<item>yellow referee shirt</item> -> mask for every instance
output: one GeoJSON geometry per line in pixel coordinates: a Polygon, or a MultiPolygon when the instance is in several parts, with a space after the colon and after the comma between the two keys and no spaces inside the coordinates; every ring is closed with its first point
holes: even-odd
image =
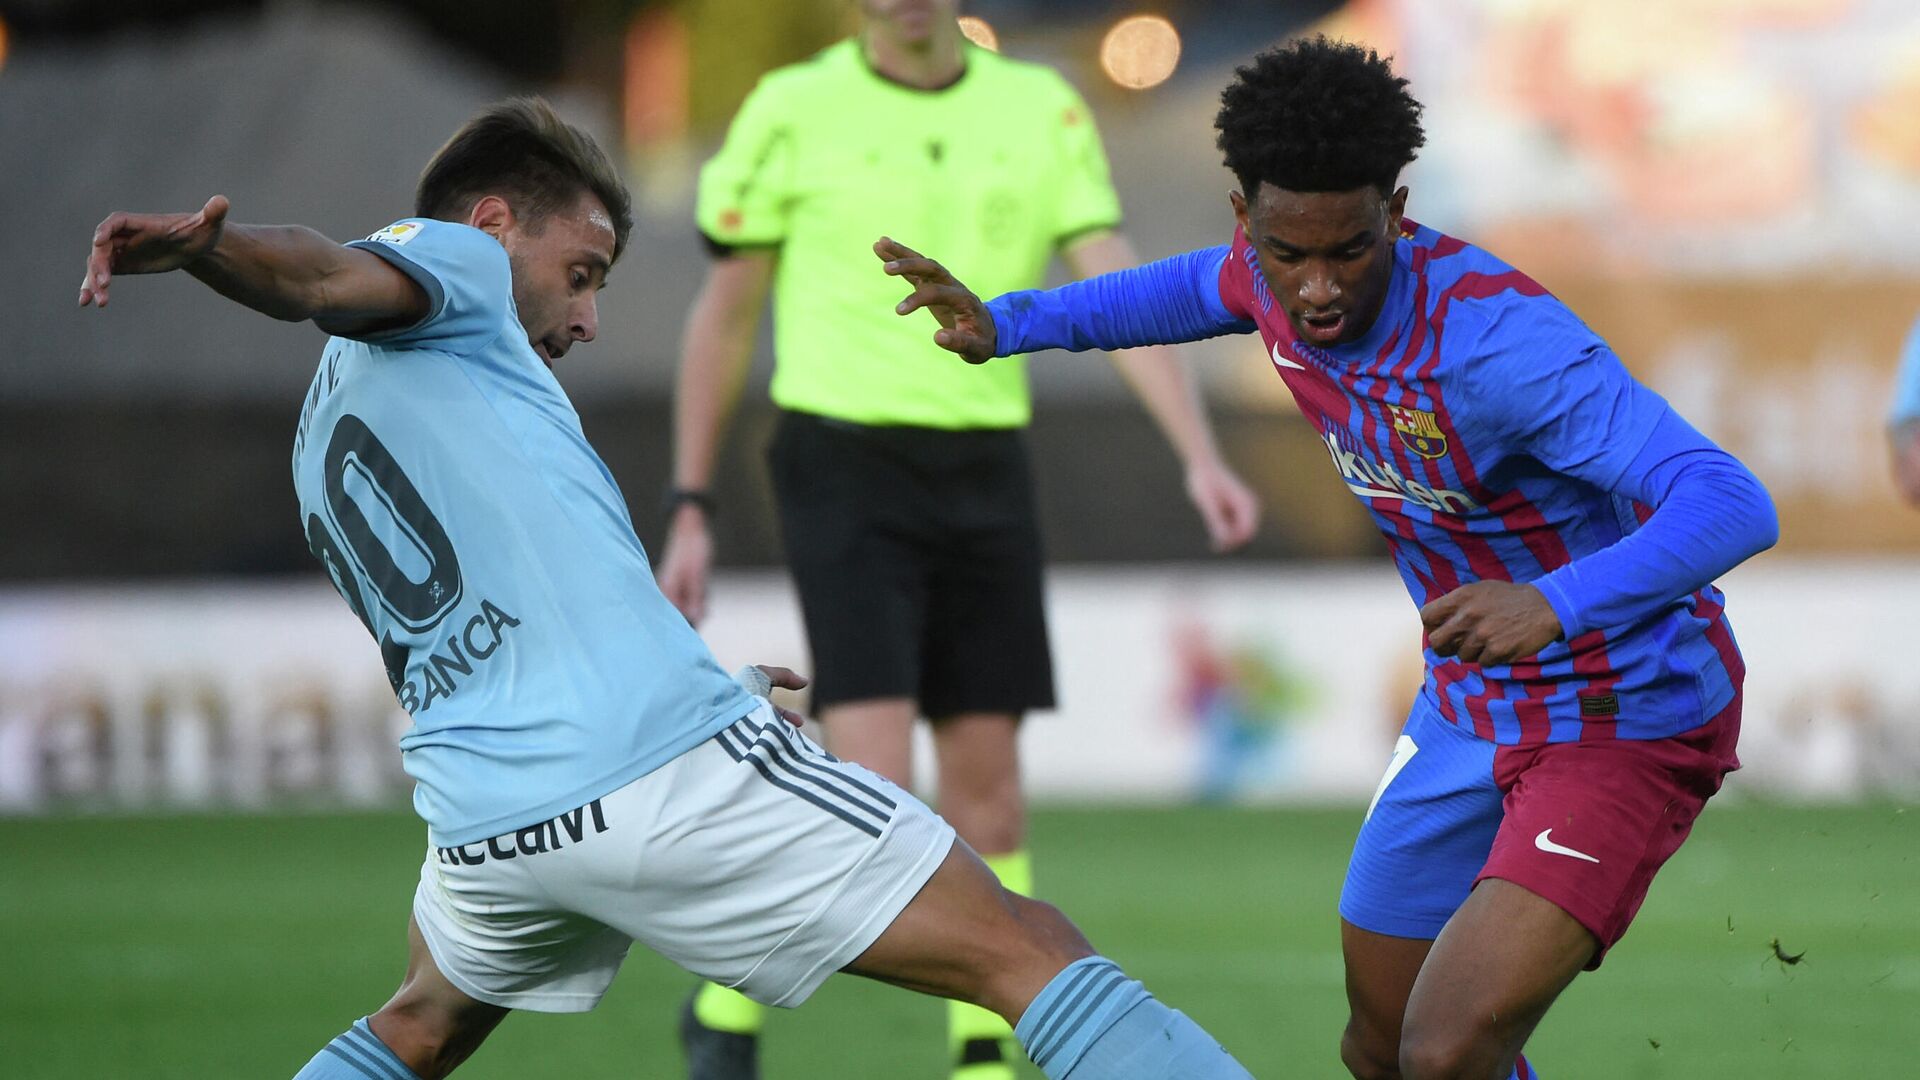
{"type": "Polygon", "coordinates": [[[933,344],[930,316],[898,317],[892,309],[912,287],[883,273],[870,245],[884,234],[940,260],[982,297],[1039,286],[1054,250],[1079,235],[1116,226],[1121,216],[1103,149],[1086,104],[1057,72],[968,45],[964,76],[946,89],[926,92],[889,81],[871,69],[857,40],[848,40],[764,77],[742,106],[720,151],[701,171],[697,216],[702,232],[728,248],[776,247],[774,402],[787,408],[873,425],[912,425],[950,429],[1023,427],[1031,414],[1024,362],[1018,358],[967,366],[933,344]]]}

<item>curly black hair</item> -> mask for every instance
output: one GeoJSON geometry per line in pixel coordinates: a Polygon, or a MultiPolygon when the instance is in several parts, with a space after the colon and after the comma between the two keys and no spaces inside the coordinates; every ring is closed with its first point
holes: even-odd
{"type": "Polygon", "coordinates": [[[1390,195],[1401,169],[1414,159],[1425,138],[1419,119],[1423,106],[1407,92],[1407,80],[1395,75],[1388,61],[1369,48],[1316,35],[1259,54],[1252,63],[1238,68],[1233,82],[1221,94],[1222,106],[1216,118],[1217,144],[1249,199],[1262,181],[1284,190],[1307,192],[1347,191],[1369,184],[1390,195]]]}

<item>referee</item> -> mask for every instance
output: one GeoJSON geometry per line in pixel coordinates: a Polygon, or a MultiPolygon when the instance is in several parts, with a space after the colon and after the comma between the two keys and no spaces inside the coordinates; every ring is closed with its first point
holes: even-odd
{"type": "MultiPolygon", "coordinates": [[[[814,666],[813,706],[834,752],[911,787],[910,729],[917,715],[932,721],[940,811],[1013,891],[1031,892],[1015,736],[1023,713],[1055,704],[1042,600],[1042,554],[1023,432],[1031,413],[1023,363],[953,365],[916,325],[891,315],[900,285],[874,269],[868,247],[883,233],[934,251],[984,296],[1039,286],[1056,251],[1080,277],[1134,266],[1103,149],[1084,101],[1056,72],[970,45],[956,26],[958,0],[862,0],[859,35],[764,77],[742,106],[721,149],[700,174],[697,220],[716,256],[685,327],[675,409],[675,454],[669,535],[658,573],[664,593],[696,625],[705,615],[713,549],[708,489],[718,446],[748,370],[759,314],[771,290],[775,305],[773,400],[782,411],[768,457],[788,561],[799,593],[814,666]]],[[[1217,551],[1236,548],[1252,537],[1259,509],[1253,494],[1223,463],[1193,387],[1169,349],[1116,355],[1114,362],[1185,464],[1186,485],[1217,551]]],[[[693,1080],[754,1078],[761,1007],[711,984],[692,998],[680,1021],[693,1080]]],[[[953,1003],[949,1047],[956,1080],[1012,1080],[1006,1024],[989,1012],[953,1003]]]]}

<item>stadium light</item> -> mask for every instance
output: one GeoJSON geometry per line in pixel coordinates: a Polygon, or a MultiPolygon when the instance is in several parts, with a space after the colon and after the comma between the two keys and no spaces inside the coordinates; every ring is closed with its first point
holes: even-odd
{"type": "Polygon", "coordinates": [[[1118,85],[1137,90],[1157,86],[1171,76],[1178,63],[1181,47],[1179,33],[1167,19],[1156,15],[1135,15],[1120,20],[1105,34],[1099,50],[1102,70],[1118,85]]]}
{"type": "Polygon", "coordinates": [[[976,45],[994,52],[999,52],[999,40],[992,26],[983,19],[969,15],[962,15],[957,20],[963,35],[976,45]]]}

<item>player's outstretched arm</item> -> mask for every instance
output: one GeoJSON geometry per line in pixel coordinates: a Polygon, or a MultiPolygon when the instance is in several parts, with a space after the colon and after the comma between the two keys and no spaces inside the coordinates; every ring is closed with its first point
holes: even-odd
{"type": "Polygon", "coordinates": [[[227,223],[229,200],[216,194],[197,212],[168,214],[111,213],[94,231],[79,297],[80,306],[106,307],[115,275],[159,273],[183,269],[228,298],[285,322],[313,319],[324,331],[348,336],[411,324],[428,315],[429,300],[422,287],[379,257],[339,245],[312,230],[297,226],[252,226],[227,223]]]}
{"type": "Polygon", "coordinates": [[[979,364],[1002,354],[996,352],[998,336],[993,318],[980,298],[962,284],[941,264],[889,238],[883,237],[873,245],[875,253],[883,261],[886,274],[903,277],[914,286],[914,291],[895,308],[901,316],[923,308],[934,315],[942,328],[934,333],[935,343],[972,363],[979,364]]]}
{"type": "Polygon", "coordinates": [[[943,321],[935,342],[977,364],[993,357],[1057,348],[1070,351],[1113,350],[1190,342],[1231,333],[1250,333],[1256,324],[1229,311],[1219,292],[1220,268],[1231,252],[1224,246],[1191,252],[1128,269],[1100,275],[1052,289],[1015,291],[983,304],[939,264],[885,238],[874,246],[890,274],[909,278],[916,291],[896,308],[901,315],[925,306],[943,321]]]}

